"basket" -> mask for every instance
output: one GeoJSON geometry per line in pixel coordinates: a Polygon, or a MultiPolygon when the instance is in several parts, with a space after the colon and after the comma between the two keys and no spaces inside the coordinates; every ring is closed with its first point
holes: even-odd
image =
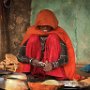
{"type": "Polygon", "coordinates": [[[28,85],[30,89],[31,90],[56,90],[61,86],[57,85],[46,85],[39,82],[36,83],[35,81],[35,83],[29,82],[28,85]]]}

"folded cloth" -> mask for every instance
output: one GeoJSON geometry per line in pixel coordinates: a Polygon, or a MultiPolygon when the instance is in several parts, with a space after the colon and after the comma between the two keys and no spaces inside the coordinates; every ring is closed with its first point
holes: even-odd
{"type": "Polygon", "coordinates": [[[85,72],[90,73],[90,64],[85,65],[84,67],[80,68],[80,70],[85,72]]]}

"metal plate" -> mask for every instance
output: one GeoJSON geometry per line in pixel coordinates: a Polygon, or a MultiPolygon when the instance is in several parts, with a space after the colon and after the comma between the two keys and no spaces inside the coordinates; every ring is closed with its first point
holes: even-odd
{"type": "Polygon", "coordinates": [[[0,70],[0,75],[5,75],[12,74],[14,72],[4,70],[0,70]]]}

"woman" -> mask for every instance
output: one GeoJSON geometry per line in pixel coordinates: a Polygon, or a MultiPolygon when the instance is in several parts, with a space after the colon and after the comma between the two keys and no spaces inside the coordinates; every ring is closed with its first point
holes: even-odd
{"type": "Polygon", "coordinates": [[[75,56],[74,50],[70,39],[67,34],[62,28],[58,26],[58,21],[54,13],[51,11],[47,9],[43,9],[45,10],[41,10],[37,15],[36,20],[34,25],[29,28],[28,29],[21,44],[21,46],[18,57],[18,60],[21,62],[18,69],[17,68],[17,72],[31,72],[31,75],[39,75],[39,78],[42,74],[44,78],[49,76],[56,78],[57,80],[66,79],[75,79],[79,80],[81,78],[79,74],[78,76],[75,71],[76,71],[75,56]]]}

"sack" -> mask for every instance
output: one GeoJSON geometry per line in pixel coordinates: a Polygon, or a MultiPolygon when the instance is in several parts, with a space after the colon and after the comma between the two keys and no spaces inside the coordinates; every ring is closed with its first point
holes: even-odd
{"type": "Polygon", "coordinates": [[[80,69],[80,70],[85,72],[90,73],[90,64],[89,64],[85,66],[81,68],[80,69]]]}

